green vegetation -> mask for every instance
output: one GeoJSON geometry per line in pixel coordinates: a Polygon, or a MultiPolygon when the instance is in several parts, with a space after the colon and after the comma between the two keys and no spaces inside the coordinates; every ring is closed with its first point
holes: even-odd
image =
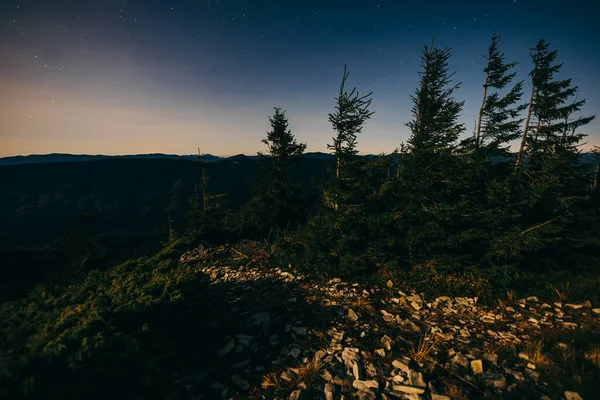
{"type": "MultiPolygon", "coordinates": [[[[302,157],[306,144],[298,143],[288,128],[286,112],[276,107],[265,141],[269,153],[256,160],[240,157],[215,162],[166,160],[103,160],[72,164],[5,166],[0,171],[6,190],[1,196],[3,259],[9,277],[0,303],[0,398],[133,397],[144,394],[150,399],[168,394],[173,375],[212,352],[206,285],[195,267],[177,262],[183,251],[199,244],[213,246],[249,238],[267,241],[274,248],[271,261],[317,275],[380,282],[392,281],[429,293],[480,297],[486,301],[516,291],[548,298],[558,293],[572,300],[600,301],[600,192],[598,188],[598,165],[581,164],[580,142],[585,135],[578,130],[594,118],[577,115],[584,104],[570,80],[556,80],[558,54],[541,40],[532,52],[532,93],[528,104],[522,104],[523,82],[510,86],[516,75],[499,50],[499,37],[493,35],[486,67],[483,100],[473,138],[459,139],[465,128],[459,121],[463,106],[449,67],[450,49],[428,46],[423,49],[419,83],[413,99],[410,139],[390,155],[358,157],[358,136],[370,117],[371,92],[365,96],[344,89],[348,74],[345,69],[334,111],[328,117],[336,133],[330,146],[334,160],[302,157]],[[508,151],[508,144],[521,137],[521,147],[515,158],[508,151]],[[44,218],[43,229],[30,229],[34,221],[44,218]]],[[[586,352],[586,365],[598,367],[598,350],[586,352]]]]}

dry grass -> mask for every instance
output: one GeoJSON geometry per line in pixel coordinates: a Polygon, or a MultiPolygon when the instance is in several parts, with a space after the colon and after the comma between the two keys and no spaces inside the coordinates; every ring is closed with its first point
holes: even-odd
{"type": "Polygon", "coordinates": [[[273,372],[266,374],[263,378],[261,384],[262,389],[277,388],[279,387],[281,382],[279,377],[277,373],[273,372]]]}
{"type": "Polygon", "coordinates": [[[510,290],[508,291],[507,292],[507,300],[510,302],[515,302],[516,300],[516,296],[514,291],[510,290]]]}
{"type": "Polygon", "coordinates": [[[419,339],[418,344],[409,350],[410,355],[415,361],[420,362],[424,361],[429,359],[431,354],[435,348],[435,342],[432,334],[428,334],[427,330],[424,335],[419,339]]]}
{"type": "Polygon", "coordinates": [[[600,347],[598,346],[597,346],[590,349],[584,353],[584,355],[585,359],[589,361],[595,365],[596,367],[600,368],[600,347]]]}
{"type": "Polygon", "coordinates": [[[544,345],[542,341],[535,341],[527,346],[525,350],[525,354],[529,357],[529,361],[537,367],[540,368],[549,368],[553,366],[552,360],[548,354],[544,352],[544,345]]]}
{"type": "Polygon", "coordinates": [[[445,390],[445,394],[453,400],[468,400],[468,398],[464,392],[463,391],[461,387],[456,384],[447,382],[444,384],[445,390]]]}
{"type": "Polygon", "coordinates": [[[352,299],[349,303],[349,305],[353,308],[355,308],[360,311],[366,313],[373,313],[374,311],[371,301],[361,296],[352,299]]]}
{"type": "Polygon", "coordinates": [[[297,368],[291,368],[290,370],[295,373],[297,382],[304,382],[305,384],[310,386],[313,383],[318,379],[320,375],[320,371],[323,366],[319,359],[313,358],[312,360],[305,364],[297,368]]]}

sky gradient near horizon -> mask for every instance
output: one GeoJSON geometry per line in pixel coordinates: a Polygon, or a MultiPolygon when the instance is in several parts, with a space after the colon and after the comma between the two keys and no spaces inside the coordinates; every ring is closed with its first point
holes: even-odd
{"type": "MultiPolygon", "coordinates": [[[[525,93],[530,90],[528,75],[531,68],[528,50],[542,37],[559,51],[559,61],[565,62],[560,77],[571,77],[579,89],[579,98],[587,99],[582,115],[600,114],[600,51],[599,4],[586,0],[557,1],[509,0],[446,1],[380,0],[280,1],[258,0],[3,0],[0,4],[0,156],[55,153],[100,154],[111,155],[149,153],[192,154],[199,146],[203,152],[225,156],[241,153],[252,154],[265,149],[260,140],[265,137],[274,105],[286,108],[292,132],[313,151],[324,151],[333,134],[326,116],[333,108],[344,65],[348,64],[350,86],[356,86],[361,94],[373,90],[372,116],[358,142],[361,153],[389,153],[408,137],[411,97],[417,84],[421,49],[435,36],[438,47],[452,47],[450,69],[457,71],[454,80],[463,82],[455,97],[466,102],[462,118],[470,134],[481,102],[485,54],[492,32],[502,32],[501,48],[508,61],[519,61],[518,79],[525,79],[525,93]]],[[[600,123],[598,118],[583,129],[589,144],[600,144],[600,123]]]]}

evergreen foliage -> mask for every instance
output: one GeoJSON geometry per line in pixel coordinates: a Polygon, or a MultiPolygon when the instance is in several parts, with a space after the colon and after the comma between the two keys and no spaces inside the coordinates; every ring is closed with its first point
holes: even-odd
{"type": "MultiPolygon", "coordinates": [[[[306,144],[297,142],[294,136],[288,128],[289,123],[285,114],[285,110],[275,106],[274,116],[268,118],[272,128],[262,142],[267,145],[267,153],[271,161],[271,166],[263,172],[254,189],[254,196],[242,210],[241,215],[242,230],[245,236],[254,238],[267,236],[277,231],[295,228],[303,218],[307,204],[301,193],[301,186],[290,178],[289,170],[293,167],[297,157],[303,154],[306,148],[306,144]]],[[[264,167],[266,159],[265,154],[259,152],[264,167]]]]}
{"type": "Polygon", "coordinates": [[[503,156],[508,156],[508,145],[520,137],[520,129],[523,119],[520,118],[521,113],[527,108],[527,104],[517,105],[523,94],[523,80],[517,83],[502,96],[501,92],[515,79],[516,72],[511,72],[518,62],[505,63],[504,56],[499,50],[500,36],[495,34],[491,38],[491,42],[487,55],[487,64],[484,69],[485,77],[483,101],[479,113],[475,135],[471,140],[465,142],[486,157],[503,156]]]}

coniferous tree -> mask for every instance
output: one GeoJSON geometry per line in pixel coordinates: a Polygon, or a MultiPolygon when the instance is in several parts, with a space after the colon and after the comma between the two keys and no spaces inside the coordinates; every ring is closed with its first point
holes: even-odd
{"type": "Polygon", "coordinates": [[[593,146],[592,151],[595,156],[596,160],[596,164],[593,177],[592,184],[592,189],[594,190],[598,189],[599,185],[600,175],[600,146],[593,146]]]}
{"type": "Polygon", "coordinates": [[[292,157],[302,155],[306,149],[306,143],[298,143],[294,136],[288,128],[289,124],[284,110],[279,107],[275,107],[275,112],[273,116],[269,118],[272,129],[267,133],[267,137],[261,141],[268,146],[267,153],[272,157],[273,169],[276,173],[283,175],[286,164],[292,157]]]}
{"type": "Polygon", "coordinates": [[[193,194],[189,200],[188,227],[188,234],[194,239],[210,245],[219,244],[227,240],[231,237],[231,228],[228,224],[228,218],[230,211],[224,202],[225,194],[211,194],[208,187],[209,183],[209,178],[211,165],[203,159],[204,155],[198,147],[198,153],[195,161],[200,166],[200,184],[195,184],[193,194]]]}
{"type": "Polygon", "coordinates": [[[530,269],[545,269],[557,262],[569,262],[586,239],[573,232],[575,226],[589,223],[590,213],[586,211],[590,204],[586,197],[589,192],[589,174],[579,162],[579,143],[585,135],[577,132],[578,128],[589,123],[594,117],[578,117],[571,120],[572,115],[580,111],[585,102],[576,98],[577,87],[572,86],[571,79],[556,79],[562,65],[556,62],[558,50],[550,50],[547,42],[540,40],[530,54],[534,67],[530,74],[532,81],[532,97],[517,159],[515,179],[520,179],[524,184],[521,189],[521,205],[519,211],[523,228],[520,252],[524,258],[523,264],[530,269]]]}
{"type": "Polygon", "coordinates": [[[560,70],[563,64],[557,64],[555,61],[558,54],[557,50],[549,51],[549,43],[541,39],[530,54],[534,67],[530,74],[532,81],[532,97],[529,107],[528,117],[523,132],[520,149],[517,159],[517,166],[521,163],[523,156],[527,156],[528,162],[532,168],[539,170],[544,164],[548,167],[550,159],[555,161],[562,160],[561,166],[554,165],[562,169],[564,163],[571,163],[573,159],[579,152],[577,148],[580,141],[585,135],[576,132],[578,128],[591,122],[596,116],[582,117],[569,121],[569,116],[579,111],[586,101],[575,99],[572,103],[566,104],[577,92],[578,88],[571,85],[571,79],[558,80],[554,77],[560,70]]]}
{"type": "Polygon", "coordinates": [[[518,62],[505,63],[504,56],[498,49],[501,37],[495,34],[491,37],[491,42],[487,55],[487,64],[484,70],[485,78],[483,98],[478,117],[474,139],[473,148],[486,156],[508,155],[508,143],[520,137],[520,127],[523,120],[518,118],[521,112],[527,108],[526,104],[517,105],[523,94],[523,82],[521,81],[514,85],[505,95],[501,96],[500,92],[508,86],[516,76],[516,72],[509,72],[516,66],[518,62]]]}
{"type": "MultiPolygon", "coordinates": [[[[304,206],[302,197],[299,192],[300,186],[292,181],[287,172],[291,166],[291,161],[303,154],[307,144],[298,142],[289,128],[289,123],[284,110],[275,106],[275,113],[269,120],[271,127],[266,138],[261,141],[267,145],[267,154],[271,160],[271,167],[261,175],[255,189],[255,195],[242,210],[242,221],[247,228],[249,236],[257,236],[264,237],[274,230],[293,228],[299,222],[304,218],[304,206]]],[[[259,151],[261,162],[265,162],[267,156],[259,151]]]]}
{"type": "Polygon", "coordinates": [[[409,263],[422,261],[425,256],[433,256],[447,240],[446,235],[460,204],[455,197],[461,184],[457,176],[459,169],[459,160],[456,154],[458,137],[465,129],[463,124],[458,121],[464,102],[455,100],[453,94],[460,84],[452,84],[453,73],[448,71],[449,48],[436,48],[432,40],[432,45],[424,48],[421,59],[420,84],[413,96],[412,120],[406,124],[412,130],[406,146],[407,153],[400,160],[402,164],[400,178],[397,185],[400,201],[398,205],[402,216],[398,219],[400,232],[396,234],[404,238],[409,263]]]}
{"type": "Polygon", "coordinates": [[[435,187],[442,187],[452,173],[449,167],[455,154],[458,136],[465,130],[464,124],[457,122],[465,102],[454,100],[453,93],[461,84],[451,85],[453,73],[449,73],[448,66],[448,60],[450,56],[450,48],[441,49],[436,47],[433,42],[430,48],[426,46],[422,53],[420,74],[421,79],[419,87],[411,98],[413,102],[412,113],[414,118],[406,124],[410,129],[411,133],[406,145],[408,156],[403,167],[404,173],[404,179],[412,178],[411,182],[415,184],[416,192],[426,197],[434,193],[427,193],[435,187]]]}
{"type": "Polygon", "coordinates": [[[369,110],[372,92],[365,95],[360,96],[355,87],[349,92],[344,89],[349,73],[345,65],[339,94],[336,100],[335,111],[327,116],[336,134],[332,139],[334,143],[326,145],[335,155],[336,159],[334,184],[326,193],[331,207],[337,210],[342,202],[350,196],[349,189],[356,181],[356,173],[357,137],[362,131],[364,125],[374,113],[369,110]]]}

